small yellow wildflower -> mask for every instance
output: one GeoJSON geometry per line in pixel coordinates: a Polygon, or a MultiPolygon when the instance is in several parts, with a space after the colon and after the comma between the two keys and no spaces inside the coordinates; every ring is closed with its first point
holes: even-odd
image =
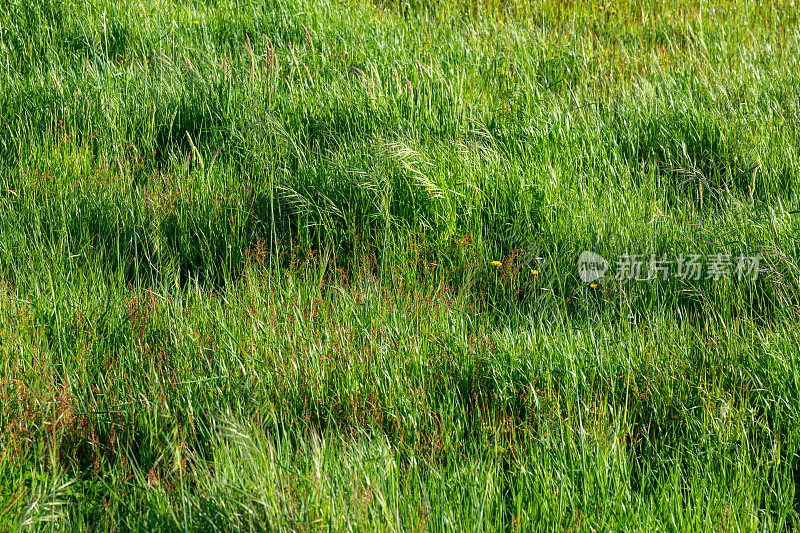
{"type": "Polygon", "coordinates": [[[531,272],[532,275],[537,276],[539,274],[538,270],[532,269],[531,272]]]}
{"type": "Polygon", "coordinates": [[[199,21],[198,20],[194,20],[193,23],[195,25],[199,25],[199,21]]]}
{"type": "Polygon", "coordinates": [[[612,14],[616,14],[617,12],[617,10],[613,8],[608,11],[612,14]]]}
{"type": "Polygon", "coordinates": [[[590,286],[590,288],[594,289],[598,287],[599,285],[595,283],[591,283],[590,286]]]}
{"type": "Polygon", "coordinates": [[[493,261],[492,260],[491,264],[496,267],[500,267],[502,266],[502,262],[500,261],[495,261],[497,260],[493,261]]]}
{"type": "Polygon", "coordinates": [[[599,7],[600,12],[601,10],[602,12],[605,8],[605,6],[601,5],[599,7]]]}

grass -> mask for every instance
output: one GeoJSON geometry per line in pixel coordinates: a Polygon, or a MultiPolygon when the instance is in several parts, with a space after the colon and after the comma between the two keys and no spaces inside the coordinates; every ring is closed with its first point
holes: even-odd
{"type": "Polygon", "coordinates": [[[148,3],[6,0],[0,7],[0,518],[3,530],[174,529],[197,530],[796,530],[800,525],[800,250],[798,246],[800,163],[798,56],[800,21],[793,2],[596,2],[427,0],[356,2],[169,0],[148,3]],[[590,286],[580,281],[576,261],[583,250],[593,250],[613,263],[624,254],[760,256],[758,279],[631,280],[608,277],[590,286]]]}

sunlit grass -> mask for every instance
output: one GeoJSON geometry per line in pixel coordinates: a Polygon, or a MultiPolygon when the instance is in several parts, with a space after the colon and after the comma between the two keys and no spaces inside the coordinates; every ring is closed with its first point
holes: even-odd
{"type": "Polygon", "coordinates": [[[4,529],[396,530],[776,530],[797,528],[800,273],[796,238],[800,165],[797,10],[791,2],[460,2],[160,2],[145,4],[11,1],[0,7],[0,521],[4,529]],[[758,279],[580,280],[576,260],[587,249],[613,261],[623,254],[760,256],[758,279]]]}

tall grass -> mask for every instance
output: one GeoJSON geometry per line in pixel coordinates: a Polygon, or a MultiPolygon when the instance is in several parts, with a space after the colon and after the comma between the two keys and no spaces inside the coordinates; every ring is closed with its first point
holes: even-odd
{"type": "Polygon", "coordinates": [[[799,169],[797,50],[800,40],[797,11],[792,2],[460,2],[161,1],[151,4],[7,1],[0,9],[0,519],[4,529],[397,530],[776,530],[798,528],[799,271],[797,233],[799,169]],[[758,278],[581,282],[575,261],[584,249],[614,260],[624,254],[760,255],[758,278]]]}

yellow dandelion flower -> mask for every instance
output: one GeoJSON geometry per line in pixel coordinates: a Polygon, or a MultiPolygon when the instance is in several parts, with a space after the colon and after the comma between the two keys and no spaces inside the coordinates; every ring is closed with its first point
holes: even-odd
{"type": "Polygon", "coordinates": [[[605,6],[601,5],[599,7],[600,12],[601,10],[602,12],[605,8],[605,6]]]}
{"type": "Polygon", "coordinates": [[[495,261],[497,260],[493,261],[492,260],[491,264],[496,267],[500,267],[502,266],[502,262],[500,261],[495,261]]]}
{"type": "Polygon", "coordinates": [[[537,276],[539,273],[539,271],[534,269],[532,269],[531,272],[532,275],[537,276]]]}
{"type": "Polygon", "coordinates": [[[617,12],[617,10],[612,8],[608,11],[612,14],[616,14],[617,12]]]}
{"type": "Polygon", "coordinates": [[[599,285],[595,283],[591,283],[590,286],[590,288],[594,289],[598,287],[599,285]]]}
{"type": "Polygon", "coordinates": [[[195,25],[199,25],[199,21],[198,20],[194,20],[193,23],[195,25]]]}

